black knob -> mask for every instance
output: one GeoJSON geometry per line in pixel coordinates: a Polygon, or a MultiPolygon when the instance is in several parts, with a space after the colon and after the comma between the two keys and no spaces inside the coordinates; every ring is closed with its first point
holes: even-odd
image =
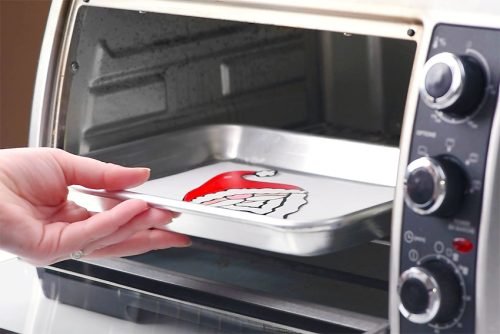
{"type": "Polygon", "coordinates": [[[405,184],[405,201],[408,207],[418,214],[424,215],[428,215],[432,214],[445,217],[452,215],[460,208],[464,196],[466,185],[466,177],[462,169],[452,157],[446,156],[438,157],[423,157],[413,161],[407,167],[404,184],[405,184]]]}
{"type": "Polygon", "coordinates": [[[474,57],[467,55],[456,55],[448,52],[444,52],[431,57],[426,63],[423,70],[424,75],[420,88],[420,92],[423,100],[430,108],[438,110],[448,114],[453,117],[465,117],[473,113],[481,101],[484,95],[486,84],[486,78],[483,68],[474,57]]]}
{"type": "Polygon", "coordinates": [[[430,298],[428,288],[425,283],[418,279],[413,277],[409,277],[402,284],[399,292],[402,305],[409,313],[414,314],[420,314],[424,313],[427,309],[430,302],[430,298]]]}
{"type": "Polygon", "coordinates": [[[416,323],[422,324],[426,323],[437,324],[445,324],[450,322],[459,316],[463,298],[463,292],[459,278],[450,265],[437,259],[433,259],[424,263],[418,267],[413,267],[407,270],[401,275],[398,286],[398,291],[400,298],[400,304],[399,309],[402,315],[410,321],[416,323]]]}

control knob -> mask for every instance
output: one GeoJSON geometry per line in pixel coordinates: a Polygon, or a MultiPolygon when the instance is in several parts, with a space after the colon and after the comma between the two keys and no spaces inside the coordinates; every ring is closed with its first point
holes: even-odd
{"type": "Polygon", "coordinates": [[[403,316],[413,323],[424,324],[443,325],[451,322],[459,317],[463,300],[463,291],[461,286],[459,277],[454,271],[452,266],[438,259],[432,259],[419,266],[411,268],[402,273],[399,280],[398,289],[400,300],[399,310],[403,316]]]}
{"type": "Polygon", "coordinates": [[[405,176],[404,187],[404,195],[407,206],[415,212],[421,215],[428,215],[432,214],[445,217],[454,214],[460,207],[464,196],[466,183],[466,177],[462,169],[454,159],[448,156],[440,156],[438,157],[424,157],[414,160],[408,165],[405,176]]]}
{"type": "Polygon", "coordinates": [[[474,57],[467,55],[456,55],[448,52],[444,52],[431,57],[424,66],[423,71],[424,75],[420,87],[420,92],[423,100],[430,108],[439,110],[453,117],[463,118],[473,113],[475,109],[480,103],[484,94],[486,85],[485,75],[481,65],[474,57]]]}

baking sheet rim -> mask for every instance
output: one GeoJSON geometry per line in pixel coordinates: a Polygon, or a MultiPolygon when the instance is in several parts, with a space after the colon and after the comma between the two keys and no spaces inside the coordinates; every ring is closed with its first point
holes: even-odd
{"type": "Polygon", "coordinates": [[[209,207],[199,204],[175,200],[157,196],[138,193],[126,190],[120,191],[108,191],[100,189],[91,189],[80,186],[71,186],[70,188],[80,193],[91,195],[98,197],[123,201],[130,199],[136,199],[143,200],[154,207],[171,211],[226,220],[232,219],[236,219],[238,222],[284,232],[315,232],[336,230],[345,227],[345,225],[363,221],[379,215],[392,209],[392,201],[382,203],[356,211],[346,215],[319,220],[310,221],[304,220],[289,220],[272,217],[256,215],[251,213],[237,212],[221,208],[209,207]]]}

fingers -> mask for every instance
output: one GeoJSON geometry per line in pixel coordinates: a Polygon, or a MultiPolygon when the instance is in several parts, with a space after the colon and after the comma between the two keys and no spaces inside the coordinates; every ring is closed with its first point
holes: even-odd
{"type": "Polygon", "coordinates": [[[50,217],[51,221],[72,223],[85,220],[91,217],[91,213],[90,213],[84,208],[71,201],[67,201],[57,212],[50,217]]]}
{"type": "Polygon", "coordinates": [[[110,257],[119,257],[136,255],[153,250],[162,249],[172,247],[186,247],[191,245],[191,241],[187,236],[168,231],[155,229],[151,229],[138,232],[125,241],[96,250],[90,254],[85,256],[89,258],[110,257]]]}
{"type": "Polygon", "coordinates": [[[95,241],[85,246],[85,253],[92,253],[94,250],[103,248],[107,246],[119,243],[128,239],[139,231],[155,227],[159,227],[171,222],[174,215],[172,212],[158,209],[150,209],[141,213],[119,228],[116,232],[95,241]]]}
{"type": "MultiPolygon", "coordinates": [[[[138,200],[129,200],[119,204],[107,211],[92,215],[84,220],[67,224],[60,233],[57,250],[57,254],[65,256],[77,250],[83,250],[87,253],[91,253],[97,249],[104,249],[113,245],[118,245],[131,240],[135,240],[137,234],[145,230],[149,231],[150,228],[159,227],[169,223],[176,214],[172,212],[164,210],[149,208],[145,202],[138,200]]],[[[155,249],[154,247],[164,248],[167,247],[175,247],[189,243],[189,238],[169,232],[170,237],[166,245],[163,239],[154,238],[158,233],[152,233],[152,242],[155,242],[147,250],[155,249]]],[[[137,251],[135,247],[132,251],[135,255],[137,251]]],[[[55,223],[50,225],[58,226],[55,223]]],[[[136,247],[132,241],[132,246],[136,247]]],[[[121,251],[126,246],[122,246],[121,251]]],[[[50,229],[49,225],[46,229],[50,229]]],[[[142,238],[146,238],[143,234],[142,238]]]]}
{"type": "MultiPolygon", "coordinates": [[[[127,223],[135,217],[148,209],[148,205],[144,202],[139,200],[129,200],[121,203],[109,210],[92,216],[85,220],[73,223],[66,226],[60,233],[57,253],[62,254],[68,254],[76,250],[81,249],[89,243],[107,236],[119,230],[119,228],[127,223]]],[[[50,234],[50,230],[51,226],[56,224],[51,224],[47,226],[47,234],[50,234]]]]}
{"type": "Polygon", "coordinates": [[[129,168],[103,162],[89,158],[73,155],[67,152],[60,150],[51,151],[53,156],[60,166],[66,179],[67,185],[80,185],[95,189],[118,190],[136,186],[141,184],[148,180],[150,174],[150,170],[146,168],[129,168]]]}

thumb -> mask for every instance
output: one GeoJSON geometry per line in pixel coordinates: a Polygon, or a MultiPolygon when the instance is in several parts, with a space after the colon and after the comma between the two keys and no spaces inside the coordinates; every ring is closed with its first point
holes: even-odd
{"type": "Polygon", "coordinates": [[[150,168],[129,168],[109,163],[105,163],[94,159],[74,155],[62,150],[53,150],[54,157],[61,168],[66,180],[67,185],[79,185],[95,189],[119,190],[140,185],[149,179],[150,173],[150,168]]]}

